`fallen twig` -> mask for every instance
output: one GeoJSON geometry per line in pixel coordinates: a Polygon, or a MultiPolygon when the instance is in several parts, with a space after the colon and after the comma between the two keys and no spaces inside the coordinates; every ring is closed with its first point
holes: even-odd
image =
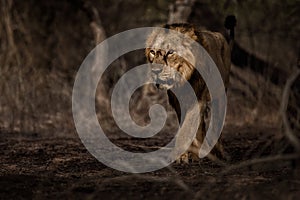
{"type": "Polygon", "coordinates": [[[292,154],[282,154],[273,156],[269,156],[261,158],[257,158],[240,162],[240,163],[233,165],[230,166],[226,168],[222,171],[222,174],[225,174],[234,170],[241,168],[258,164],[264,163],[277,161],[282,160],[291,160],[298,159],[300,158],[300,154],[296,153],[292,154]]]}

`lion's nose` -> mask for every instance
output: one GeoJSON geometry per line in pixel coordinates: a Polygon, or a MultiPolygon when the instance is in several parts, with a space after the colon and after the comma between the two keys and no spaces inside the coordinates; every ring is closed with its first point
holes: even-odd
{"type": "Polygon", "coordinates": [[[162,72],[162,69],[160,68],[154,68],[153,70],[152,68],[152,73],[156,74],[157,75],[162,72]]]}

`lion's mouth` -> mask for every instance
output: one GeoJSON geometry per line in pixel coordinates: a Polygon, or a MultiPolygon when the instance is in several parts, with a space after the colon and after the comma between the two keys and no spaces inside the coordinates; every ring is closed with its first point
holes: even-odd
{"type": "Polygon", "coordinates": [[[169,79],[165,80],[157,79],[156,86],[158,89],[169,89],[173,87],[174,83],[175,83],[173,79],[169,79]]]}

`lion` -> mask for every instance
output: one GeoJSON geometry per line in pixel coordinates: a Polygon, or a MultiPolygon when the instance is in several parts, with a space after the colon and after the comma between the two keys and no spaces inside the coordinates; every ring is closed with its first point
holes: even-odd
{"type": "MultiPolygon", "coordinates": [[[[207,86],[201,76],[194,67],[195,59],[188,42],[183,42],[179,46],[177,42],[181,42],[177,37],[167,31],[153,31],[149,36],[146,42],[145,54],[151,69],[151,77],[156,83],[157,88],[168,91],[167,92],[169,103],[175,110],[180,124],[183,115],[183,124],[187,113],[181,113],[180,106],[176,96],[172,93],[170,89],[175,89],[179,90],[184,87],[185,84],[190,84],[195,92],[199,106],[201,119],[195,138],[186,152],[177,159],[177,162],[182,162],[187,163],[191,161],[199,160],[199,150],[204,139],[207,128],[207,122],[209,111],[209,105],[210,97],[207,86]],[[176,50],[181,49],[182,57],[176,54],[176,50]]],[[[163,28],[173,30],[184,34],[200,44],[209,54],[217,66],[223,80],[225,88],[227,88],[229,83],[229,76],[231,64],[231,48],[234,34],[235,18],[231,16],[226,18],[225,26],[229,31],[229,37],[227,40],[220,32],[213,32],[206,30],[202,30],[190,24],[185,23],[169,24],[163,26],[163,28]]],[[[208,154],[220,158],[225,158],[225,154],[220,139],[219,139],[212,152],[214,154],[208,154]]],[[[176,141],[176,145],[180,145],[181,141],[176,141]]],[[[186,112],[190,112],[188,108],[186,112]]]]}

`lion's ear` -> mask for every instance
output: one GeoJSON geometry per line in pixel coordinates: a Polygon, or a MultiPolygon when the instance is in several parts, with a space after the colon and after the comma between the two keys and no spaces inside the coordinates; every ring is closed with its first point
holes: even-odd
{"type": "Polygon", "coordinates": [[[147,58],[148,60],[149,58],[149,54],[151,49],[150,48],[146,48],[145,51],[145,55],[147,58]]]}
{"type": "Polygon", "coordinates": [[[150,50],[150,48],[146,48],[145,51],[146,58],[147,57],[148,57],[150,50]]]}

